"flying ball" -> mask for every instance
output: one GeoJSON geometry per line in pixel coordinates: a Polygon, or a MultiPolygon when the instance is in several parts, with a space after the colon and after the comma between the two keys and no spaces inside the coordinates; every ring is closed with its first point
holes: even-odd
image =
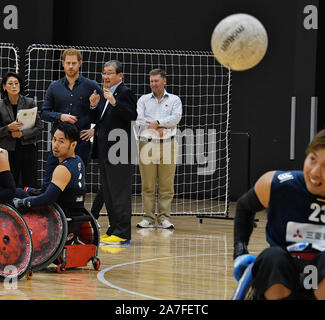
{"type": "Polygon", "coordinates": [[[219,22],[212,33],[211,42],[211,48],[215,57],[220,64],[235,71],[242,71],[250,69],[257,65],[263,58],[267,50],[268,42],[268,38],[267,33],[262,23],[252,15],[241,13],[228,16],[219,22]]]}

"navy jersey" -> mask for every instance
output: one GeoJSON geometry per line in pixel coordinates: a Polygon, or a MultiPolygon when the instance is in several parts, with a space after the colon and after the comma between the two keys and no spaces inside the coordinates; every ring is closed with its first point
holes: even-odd
{"type": "Polygon", "coordinates": [[[268,219],[266,227],[266,238],[270,245],[278,245],[283,247],[298,242],[304,242],[311,243],[317,249],[325,250],[325,198],[312,194],[307,190],[304,178],[303,171],[277,171],[272,181],[269,205],[268,210],[268,219]]]}
{"type": "Polygon", "coordinates": [[[81,158],[77,155],[74,157],[68,158],[59,164],[66,167],[71,173],[71,177],[70,181],[62,193],[59,199],[58,203],[63,205],[65,207],[72,207],[79,202],[81,206],[84,202],[85,186],[85,167],[83,162],[81,158]]]}

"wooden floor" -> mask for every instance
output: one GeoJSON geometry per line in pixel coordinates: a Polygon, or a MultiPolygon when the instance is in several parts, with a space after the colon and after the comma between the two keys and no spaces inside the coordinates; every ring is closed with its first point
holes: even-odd
{"type": "MultiPolygon", "coordinates": [[[[141,220],[141,216],[133,216],[132,221],[132,237],[131,244],[127,247],[99,246],[98,255],[101,260],[101,267],[99,271],[94,270],[91,261],[87,267],[66,270],[63,274],[57,274],[55,265],[51,265],[44,271],[34,272],[32,279],[28,280],[25,277],[18,281],[16,288],[6,289],[0,282],[0,299],[5,300],[128,300],[170,300],[230,300],[236,286],[236,282],[232,274],[233,270],[232,250],[233,246],[233,220],[215,219],[203,219],[202,224],[195,216],[173,216],[172,221],[175,225],[174,231],[155,229],[136,229],[135,224],[141,220]]],[[[251,253],[258,254],[266,245],[264,234],[265,222],[265,211],[256,215],[259,220],[251,238],[249,248],[251,253]]],[[[99,218],[101,234],[105,233],[108,222],[106,215],[99,218]]],[[[233,217],[234,203],[230,203],[230,217],[233,217]]]]}

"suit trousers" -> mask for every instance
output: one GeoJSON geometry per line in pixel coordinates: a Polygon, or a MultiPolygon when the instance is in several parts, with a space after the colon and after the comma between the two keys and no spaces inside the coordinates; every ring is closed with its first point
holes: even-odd
{"type": "Polygon", "coordinates": [[[8,151],[8,155],[9,159],[10,167],[12,173],[17,187],[23,187],[28,186],[36,188],[37,186],[37,148],[34,144],[22,145],[17,142],[15,151],[8,151]]]}
{"type": "Polygon", "coordinates": [[[114,235],[124,239],[131,240],[131,226],[132,204],[132,184],[133,164],[122,164],[112,165],[105,159],[99,159],[100,171],[100,175],[103,195],[108,216],[109,222],[109,227],[105,234],[110,235],[114,235]]]}
{"type": "Polygon", "coordinates": [[[104,204],[104,197],[103,192],[101,184],[99,188],[100,189],[98,189],[94,200],[92,204],[91,211],[91,212],[96,219],[98,219],[100,215],[100,213],[104,204]]]}
{"type": "Polygon", "coordinates": [[[177,152],[178,144],[174,139],[172,140],[157,142],[150,141],[152,142],[139,141],[139,168],[141,176],[142,188],[142,200],[144,208],[144,218],[153,223],[155,222],[156,202],[156,185],[158,185],[158,212],[157,219],[158,223],[170,217],[171,206],[174,195],[174,179],[176,168],[177,152]]]}

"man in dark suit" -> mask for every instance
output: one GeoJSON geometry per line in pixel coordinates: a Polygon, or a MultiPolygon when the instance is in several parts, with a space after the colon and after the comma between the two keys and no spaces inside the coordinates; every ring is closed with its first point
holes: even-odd
{"type": "Polygon", "coordinates": [[[90,99],[90,104],[92,109],[90,115],[92,123],[96,123],[92,157],[98,158],[100,167],[100,176],[110,225],[105,235],[101,236],[101,241],[107,244],[128,244],[131,238],[132,190],[132,177],[133,167],[131,161],[131,121],[135,121],[137,117],[137,112],[136,97],[132,92],[123,82],[122,64],[118,61],[112,60],[105,63],[103,73],[103,79],[105,83],[104,97],[100,96],[95,90],[90,99]]]}

